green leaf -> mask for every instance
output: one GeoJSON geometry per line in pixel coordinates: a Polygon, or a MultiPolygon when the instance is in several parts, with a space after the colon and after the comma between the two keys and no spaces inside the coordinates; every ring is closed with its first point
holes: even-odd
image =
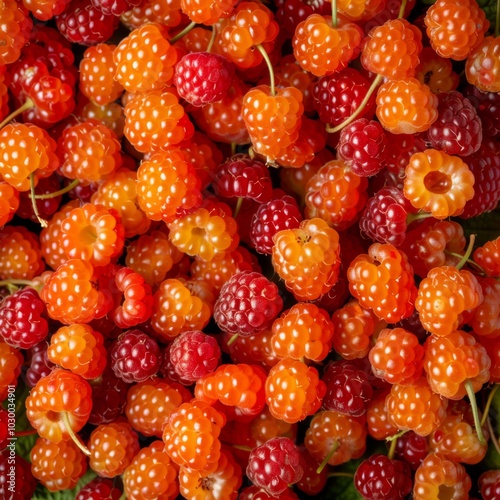
{"type": "MultiPolygon", "coordinates": [[[[500,390],[497,390],[494,395],[491,404],[489,411],[489,416],[493,431],[496,435],[497,442],[500,435],[500,390]]],[[[490,436],[490,441],[487,453],[484,460],[485,467],[491,469],[500,469],[500,455],[491,440],[496,438],[494,436],[490,436]]]]}
{"type": "MultiPolygon", "coordinates": [[[[331,498],[337,500],[363,500],[363,498],[354,486],[353,478],[347,477],[331,477],[322,493],[321,492],[322,498],[331,498]]],[[[359,465],[363,459],[356,460],[352,460],[338,468],[335,468],[334,472],[345,472],[353,474],[355,473],[359,465]]]]}
{"type": "Polygon", "coordinates": [[[82,488],[96,477],[95,471],[88,470],[85,475],[81,478],[76,487],[70,490],[65,490],[57,492],[52,492],[47,489],[40,484],[38,485],[32,498],[32,500],[74,500],[78,492],[82,488]]]}
{"type": "Polygon", "coordinates": [[[495,28],[497,2],[498,0],[478,0],[479,5],[485,13],[487,18],[490,22],[491,26],[490,25],[490,30],[495,28]]]}

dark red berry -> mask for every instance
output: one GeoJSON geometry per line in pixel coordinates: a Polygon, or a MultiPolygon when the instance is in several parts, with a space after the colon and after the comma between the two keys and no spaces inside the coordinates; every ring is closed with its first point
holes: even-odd
{"type": "Polygon", "coordinates": [[[303,468],[301,464],[301,456],[299,450],[290,438],[282,437],[278,437],[269,440],[264,444],[253,449],[249,457],[246,472],[248,478],[256,485],[264,489],[269,493],[276,496],[285,491],[289,485],[293,484],[299,481],[303,474],[303,468]]]}
{"type": "Polygon", "coordinates": [[[470,84],[465,87],[464,92],[465,97],[470,101],[476,110],[482,123],[483,138],[496,138],[500,132],[500,93],[496,92],[483,92],[473,85],[470,84]]]}
{"type": "Polygon", "coordinates": [[[265,254],[271,254],[273,246],[273,238],[276,233],[282,230],[298,228],[302,220],[302,216],[296,201],[293,197],[288,195],[280,198],[269,201],[261,205],[251,219],[249,236],[253,246],[258,253],[265,254]]]}
{"type": "Polygon", "coordinates": [[[355,417],[358,417],[365,414],[373,395],[373,390],[367,375],[363,370],[355,367],[351,362],[334,362],[327,365],[323,379],[327,387],[327,391],[323,400],[323,408],[327,410],[332,410],[355,417]]]}
{"type": "MultiPolygon", "coordinates": [[[[55,197],[36,201],[37,206],[40,217],[46,220],[50,220],[55,212],[57,212],[63,196],[57,196],[55,197]]],[[[26,191],[20,193],[19,207],[16,213],[17,216],[37,222],[38,220],[34,213],[30,192],[26,191]]],[[[57,191],[61,188],[58,178],[54,175],[44,178],[40,178],[36,187],[35,188],[35,194],[38,195],[53,193],[57,191]]]]}
{"type": "Polygon", "coordinates": [[[119,500],[122,494],[122,492],[116,486],[114,481],[110,479],[98,477],[91,481],[79,491],[74,500],[119,500]]]}
{"type": "Polygon", "coordinates": [[[104,42],[110,38],[119,24],[119,18],[111,14],[105,14],[93,5],[92,0],[73,0],[63,13],[58,16],[55,16],[56,24],[61,34],[70,42],[88,46],[104,42]]]}
{"type": "Polygon", "coordinates": [[[139,330],[135,329],[126,332],[119,336],[113,344],[111,348],[111,366],[116,376],[128,383],[143,381],[156,374],[159,368],[161,356],[160,350],[155,340],[139,330]]]}
{"type": "Polygon", "coordinates": [[[9,415],[6,409],[0,407],[0,451],[4,450],[8,443],[9,433],[9,415]]]}
{"type": "Polygon", "coordinates": [[[234,64],[221,55],[205,52],[194,52],[186,55],[178,62],[175,68],[174,82],[177,88],[178,94],[189,103],[195,106],[202,106],[206,104],[219,101],[225,96],[232,84],[235,71],[234,64]]]}
{"type": "Polygon", "coordinates": [[[429,449],[427,441],[427,437],[421,436],[412,431],[408,431],[397,439],[395,454],[395,458],[403,461],[409,464],[412,470],[416,470],[429,453],[429,449]]]}
{"type": "Polygon", "coordinates": [[[28,358],[31,360],[30,365],[26,373],[27,386],[34,387],[40,379],[48,375],[52,370],[55,365],[48,359],[47,350],[49,345],[48,341],[43,341],[35,345],[28,351],[28,358]]]}
{"type": "Polygon", "coordinates": [[[482,141],[482,123],[475,109],[469,100],[457,91],[451,91],[438,94],[439,103],[438,106],[438,118],[430,127],[427,132],[427,136],[430,143],[433,148],[442,150],[451,155],[467,156],[478,151],[482,141]]]}
{"type": "Polygon", "coordinates": [[[10,452],[4,451],[0,456],[0,498],[7,500],[24,500],[33,498],[34,493],[37,483],[31,472],[31,467],[29,463],[16,453],[13,459],[9,460],[11,457],[10,452]]]}
{"type": "Polygon", "coordinates": [[[391,460],[387,456],[380,454],[375,454],[362,462],[355,473],[354,484],[356,488],[364,498],[371,500],[398,500],[403,499],[411,492],[412,488],[411,470],[408,464],[397,460],[391,460]]]}
{"type": "Polygon", "coordinates": [[[214,175],[213,188],[217,195],[228,198],[238,197],[251,199],[261,203],[268,202],[271,198],[273,189],[268,168],[265,164],[258,160],[251,159],[248,155],[242,154],[238,154],[231,157],[217,168],[214,175]]]}
{"type": "Polygon", "coordinates": [[[220,362],[221,352],[220,348],[215,338],[200,331],[189,331],[183,333],[174,339],[170,348],[170,361],[176,373],[181,379],[195,382],[200,378],[214,371],[220,362]]]}
{"type": "Polygon", "coordinates": [[[338,156],[345,160],[355,174],[364,177],[375,175],[385,167],[387,152],[389,148],[389,144],[386,133],[382,127],[378,122],[364,118],[360,118],[352,122],[341,131],[337,150],[338,156]]]}
{"type": "Polygon", "coordinates": [[[283,303],[277,286],[259,272],[243,271],[232,276],[223,286],[214,307],[214,320],[222,331],[243,336],[250,336],[260,332],[270,327],[273,321],[282,309],[283,303]]]}
{"type": "Polygon", "coordinates": [[[92,0],[93,6],[98,9],[104,14],[108,15],[119,16],[126,12],[130,10],[135,6],[139,5],[141,2],[137,0],[92,0]]]}
{"type": "Polygon", "coordinates": [[[46,338],[49,330],[46,318],[46,308],[44,303],[40,298],[37,291],[29,287],[17,291],[11,295],[5,298],[0,307],[0,335],[6,343],[16,348],[29,349],[46,338]]]}

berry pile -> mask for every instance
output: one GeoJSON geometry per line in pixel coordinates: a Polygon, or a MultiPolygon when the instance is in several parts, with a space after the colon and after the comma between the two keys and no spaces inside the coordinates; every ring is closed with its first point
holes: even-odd
{"type": "Polygon", "coordinates": [[[500,301],[500,0],[0,0],[0,404],[0,498],[231,500],[345,498],[372,500],[500,499],[500,301]]]}

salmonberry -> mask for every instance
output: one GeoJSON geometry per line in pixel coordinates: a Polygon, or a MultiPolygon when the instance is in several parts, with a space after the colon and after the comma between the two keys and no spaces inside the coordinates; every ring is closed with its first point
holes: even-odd
{"type": "Polygon", "coordinates": [[[354,481],[355,488],[366,498],[373,500],[399,500],[405,498],[412,491],[412,480],[410,467],[405,463],[401,461],[391,459],[384,455],[380,454],[374,454],[360,464],[356,471],[354,481]]]}
{"type": "Polygon", "coordinates": [[[69,490],[75,487],[87,470],[87,460],[84,454],[72,440],[65,440],[55,443],[50,440],[42,438],[38,438],[33,447],[30,453],[31,463],[31,469],[33,476],[41,482],[49,491],[54,492],[64,490],[69,490]]]}
{"type": "Polygon", "coordinates": [[[18,377],[19,377],[24,360],[23,356],[19,350],[0,340],[0,358],[2,361],[0,364],[0,401],[4,401],[7,397],[13,386],[17,386],[18,377]]]}
{"type": "Polygon", "coordinates": [[[164,449],[164,443],[161,441],[155,441],[148,446],[140,450],[123,473],[124,492],[129,500],[137,500],[159,498],[163,500],[172,500],[176,498],[178,493],[179,487],[177,479],[177,471],[169,456],[164,449]]]}
{"type": "MultiPolygon", "coordinates": [[[[366,415],[368,434],[376,440],[382,440],[395,435],[398,431],[398,426],[390,419],[386,403],[386,398],[390,391],[386,389],[375,392],[369,404],[366,415]]],[[[425,455],[427,455],[427,447],[426,451],[425,455]]]]}
{"type": "Polygon", "coordinates": [[[500,473],[496,470],[490,470],[483,473],[479,478],[478,482],[480,490],[481,495],[484,500],[494,500],[496,496],[500,495],[500,473]]]}
{"type": "Polygon", "coordinates": [[[440,56],[457,60],[466,59],[474,48],[481,43],[489,26],[484,12],[475,0],[460,0],[456,2],[448,0],[437,0],[427,11],[424,19],[431,46],[440,56]]]}
{"type": "Polygon", "coordinates": [[[78,432],[86,424],[89,417],[92,405],[90,384],[78,375],[57,367],[48,375],[40,379],[26,400],[26,415],[32,427],[36,429],[40,436],[56,444],[64,440],[68,440],[71,437],[66,425],[71,425],[72,432],[78,432]]]}
{"type": "Polygon", "coordinates": [[[483,300],[483,295],[481,287],[476,277],[470,272],[466,270],[461,270],[448,266],[433,267],[421,282],[418,289],[418,294],[415,301],[415,307],[419,314],[420,320],[425,329],[438,336],[446,336],[458,329],[468,317],[463,314],[470,310],[474,310],[483,300]]]}
{"type": "Polygon", "coordinates": [[[416,69],[415,76],[421,83],[427,85],[433,93],[439,94],[441,92],[446,92],[455,90],[458,86],[459,80],[457,73],[454,72],[451,60],[440,57],[431,47],[424,47],[420,54],[420,62],[416,69]]]}
{"type": "Polygon", "coordinates": [[[337,281],[340,267],[340,249],[337,230],[329,227],[326,221],[319,218],[303,220],[298,229],[286,229],[278,232],[273,238],[274,244],[272,254],[272,261],[274,268],[278,274],[285,282],[286,287],[297,297],[301,300],[313,300],[328,292],[337,281]]]}
{"type": "Polygon", "coordinates": [[[139,441],[137,433],[133,430],[130,424],[124,418],[120,418],[113,422],[108,424],[101,424],[93,430],[90,436],[88,447],[90,454],[89,466],[101,477],[113,478],[123,473],[130,464],[139,451],[139,441]]]}
{"type": "Polygon", "coordinates": [[[450,498],[462,499],[469,498],[468,494],[471,487],[471,480],[464,467],[458,463],[444,458],[440,455],[435,453],[430,453],[424,460],[416,471],[413,492],[413,496],[414,500],[427,500],[430,498],[437,497],[441,491],[446,491],[450,498]]]}
{"type": "Polygon", "coordinates": [[[500,92],[500,67],[497,56],[500,44],[500,37],[487,36],[469,55],[466,62],[465,72],[467,81],[483,92],[500,92]]]}
{"type": "Polygon", "coordinates": [[[489,241],[487,241],[484,245],[477,248],[474,252],[473,257],[474,261],[484,269],[488,276],[495,277],[500,277],[500,237],[497,238],[489,241]]]}
{"type": "Polygon", "coordinates": [[[97,477],[81,488],[75,498],[75,500],[98,500],[102,499],[113,500],[119,500],[122,494],[121,490],[116,486],[112,480],[105,478],[97,477]]]}
{"type": "Polygon", "coordinates": [[[424,436],[420,436],[412,431],[408,431],[397,438],[395,457],[400,460],[409,464],[412,470],[416,470],[429,453],[428,439],[424,436]]]}
{"type": "Polygon", "coordinates": [[[156,374],[159,368],[160,362],[160,350],[156,341],[141,331],[136,329],[125,332],[116,340],[111,348],[111,366],[117,377],[128,383],[143,381],[156,374]]]}
{"type": "Polygon", "coordinates": [[[14,0],[4,0],[0,9],[0,15],[3,21],[0,30],[0,35],[4,42],[0,50],[0,65],[6,65],[12,63],[18,60],[22,49],[29,40],[29,36],[33,23],[27,11],[24,6],[14,0]]]}
{"type": "Polygon", "coordinates": [[[326,392],[326,385],[320,379],[316,369],[308,366],[300,360],[294,360],[290,358],[285,358],[277,363],[270,371],[265,384],[266,401],[272,415],[276,418],[289,423],[295,423],[305,419],[309,415],[313,415],[320,408],[322,400],[326,392]]]}
{"type": "Polygon", "coordinates": [[[286,437],[277,437],[269,440],[261,446],[253,449],[250,455],[246,472],[247,476],[254,484],[263,488],[272,495],[278,495],[284,491],[291,485],[299,481],[303,474],[299,450],[291,439],[286,437]]]}

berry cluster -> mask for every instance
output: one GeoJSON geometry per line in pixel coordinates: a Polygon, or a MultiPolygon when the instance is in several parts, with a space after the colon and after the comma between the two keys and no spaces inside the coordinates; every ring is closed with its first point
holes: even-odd
{"type": "Polygon", "coordinates": [[[500,498],[498,399],[500,376],[500,235],[498,224],[500,193],[500,7],[492,0],[5,0],[0,3],[0,399],[0,498],[245,500],[354,497],[372,500],[500,498]]]}

